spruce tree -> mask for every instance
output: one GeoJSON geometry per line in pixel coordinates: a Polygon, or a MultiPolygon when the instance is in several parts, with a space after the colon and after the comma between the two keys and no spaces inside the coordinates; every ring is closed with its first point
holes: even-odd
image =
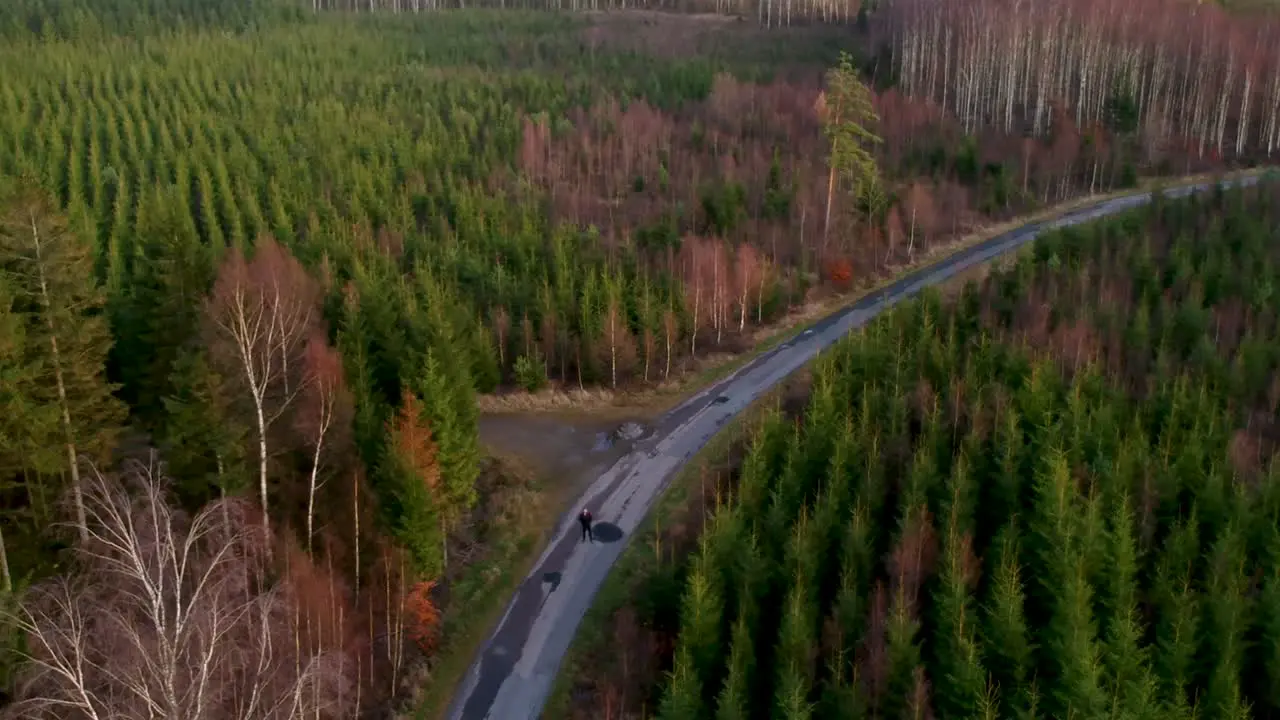
{"type": "Polygon", "coordinates": [[[1034,526],[1036,530],[1037,573],[1040,583],[1040,599],[1045,605],[1049,620],[1042,632],[1043,644],[1042,666],[1045,670],[1046,689],[1055,717],[1072,718],[1095,717],[1105,709],[1105,701],[1101,686],[1101,657],[1095,640],[1096,628],[1093,616],[1093,592],[1088,580],[1086,561],[1079,544],[1079,538],[1094,535],[1093,529],[1079,527],[1089,522],[1090,516],[1081,512],[1064,453],[1051,449],[1036,480],[1034,526]]]}
{"type": "Polygon", "coordinates": [[[1210,552],[1205,602],[1204,632],[1201,653],[1205,666],[1205,688],[1202,707],[1216,717],[1235,718],[1248,716],[1248,704],[1242,693],[1241,681],[1250,608],[1249,595],[1252,591],[1248,583],[1242,531],[1232,523],[1215,542],[1210,552]]]}
{"type": "Polygon", "coordinates": [[[1020,547],[1016,524],[1011,523],[999,535],[991,550],[993,574],[989,584],[989,595],[984,608],[983,637],[983,649],[986,665],[990,670],[992,680],[999,692],[1002,706],[1008,716],[1022,717],[1028,706],[1026,692],[1034,671],[1034,647],[1025,614],[1025,596],[1020,564],[1020,547]]]}
{"type": "Polygon", "coordinates": [[[214,274],[214,259],[208,248],[200,244],[189,214],[174,190],[151,192],[139,212],[136,229],[138,239],[130,277],[113,324],[113,333],[118,340],[113,353],[124,387],[136,412],[153,427],[163,412],[163,398],[173,391],[169,383],[179,355],[198,333],[200,303],[211,286],[214,274]]]}
{"type": "Polygon", "coordinates": [[[1177,524],[1168,535],[1153,578],[1152,593],[1156,610],[1155,639],[1152,658],[1163,706],[1171,717],[1190,717],[1200,630],[1200,597],[1195,585],[1196,563],[1200,552],[1198,526],[1193,508],[1186,519],[1177,524]]]}
{"type": "Polygon", "coordinates": [[[722,688],[717,697],[715,720],[750,720],[752,699],[755,689],[753,684],[755,667],[753,628],[746,612],[740,612],[732,630],[727,672],[722,688]]]}
{"type": "Polygon", "coordinates": [[[702,696],[702,689],[690,650],[687,646],[681,645],[677,650],[673,669],[669,674],[665,691],[656,716],[661,720],[703,720],[705,709],[702,696]]]}
{"type": "Polygon", "coordinates": [[[64,455],[62,468],[67,474],[78,526],[83,539],[86,517],[80,489],[81,458],[102,461],[108,459],[124,416],[124,407],[112,394],[116,388],[105,380],[105,362],[112,342],[101,311],[105,299],[94,283],[89,245],[69,228],[66,221],[54,213],[48,196],[30,187],[0,193],[0,272],[14,299],[11,305],[21,318],[29,361],[42,371],[31,402],[56,407],[61,416],[60,441],[64,455]]]}
{"type": "Polygon", "coordinates": [[[814,599],[797,572],[791,579],[781,608],[781,617],[775,656],[779,674],[776,701],[781,706],[796,707],[790,694],[799,693],[800,697],[807,698],[813,683],[817,650],[817,618],[814,612],[814,599]]]}
{"type": "Polygon", "coordinates": [[[690,659],[700,687],[716,687],[724,659],[722,653],[721,625],[724,606],[723,594],[716,569],[710,566],[710,557],[704,540],[703,547],[687,579],[681,606],[681,644],[688,648],[690,659]]]}
{"type": "Polygon", "coordinates": [[[203,351],[197,347],[179,352],[166,385],[171,390],[162,400],[164,412],[156,437],[170,472],[176,480],[175,488],[184,503],[194,507],[216,498],[237,495],[251,486],[252,474],[246,449],[251,430],[235,415],[231,396],[224,379],[210,367],[203,351]]]}
{"type": "Polygon", "coordinates": [[[886,631],[887,679],[885,694],[880,705],[880,715],[884,717],[903,717],[909,709],[915,684],[915,675],[920,666],[921,652],[918,637],[921,622],[916,618],[912,603],[903,588],[898,588],[891,599],[886,631]]]}
{"type": "Polygon", "coordinates": [[[460,408],[459,397],[465,397],[473,407],[470,385],[460,385],[432,350],[428,350],[421,371],[420,379],[414,384],[422,398],[422,421],[430,427],[438,449],[442,486],[439,490],[437,511],[443,514],[443,523],[450,528],[476,501],[475,481],[479,471],[479,452],[474,410],[460,408]]]}
{"type": "Polygon", "coordinates": [[[936,622],[934,628],[934,671],[930,674],[934,679],[937,710],[945,717],[971,717],[978,713],[986,688],[986,673],[983,668],[976,633],[978,623],[972,609],[970,586],[975,581],[976,559],[970,555],[969,536],[960,534],[961,523],[953,522],[945,538],[938,586],[934,594],[936,622]]]}
{"type": "MultiPolygon", "coordinates": [[[[57,452],[60,421],[56,405],[41,402],[38,384],[42,376],[37,357],[27,347],[25,319],[15,307],[16,295],[6,274],[0,272],[0,406],[5,409],[0,415],[0,493],[7,495],[20,491],[31,492],[20,480],[27,472],[46,473],[56,472],[64,458],[57,452]]],[[[31,517],[30,508],[15,503],[2,510],[5,529],[0,537],[0,591],[12,592],[14,574],[25,575],[30,568],[16,556],[17,563],[11,563],[10,547],[20,548],[32,542],[27,534],[35,535],[43,525],[39,518],[31,517]]]]}
{"type": "Polygon", "coordinates": [[[1148,668],[1147,650],[1143,642],[1145,632],[1138,603],[1138,579],[1139,561],[1133,535],[1133,524],[1127,495],[1122,495],[1115,501],[1108,529],[1108,551],[1106,603],[1103,636],[1103,656],[1107,671],[1107,690],[1111,698],[1112,712],[1134,720],[1157,720],[1162,714],[1157,704],[1155,681],[1148,668]]]}

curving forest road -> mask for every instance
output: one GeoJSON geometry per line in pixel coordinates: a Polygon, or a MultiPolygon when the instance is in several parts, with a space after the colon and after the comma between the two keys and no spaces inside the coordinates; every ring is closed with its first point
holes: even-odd
{"type": "MultiPolygon", "coordinates": [[[[515,594],[499,624],[462,681],[449,712],[450,720],[529,720],[540,715],[561,662],[589,605],[629,538],[675,473],[724,425],[756,399],[834,343],[897,302],[972,267],[1024,245],[1045,231],[1086,222],[1147,204],[1152,196],[1146,192],[1100,201],[1069,212],[1051,221],[1029,223],[913,272],[881,290],[829,316],[800,335],[764,353],[728,377],[692,397],[661,418],[629,452],[595,480],[563,520],[555,536],[515,594]],[[590,507],[602,532],[596,544],[581,544],[575,514],[581,506],[590,507]]],[[[1204,182],[1165,189],[1167,197],[1181,197],[1209,189],[1214,183],[1204,182]]],[[[1256,185],[1261,176],[1253,175],[1222,181],[1225,187],[1256,185]]]]}

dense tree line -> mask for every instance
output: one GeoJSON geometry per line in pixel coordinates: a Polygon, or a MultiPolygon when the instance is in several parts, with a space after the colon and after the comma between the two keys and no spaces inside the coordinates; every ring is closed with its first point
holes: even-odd
{"type": "Polygon", "coordinates": [[[734,489],[715,506],[696,550],[680,569],[679,629],[658,715],[664,718],[831,717],[1262,717],[1277,713],[1274,603],[1277,590],[1277,376],[1274,230],[1280,195],[1274,186],[1191,201],[1159,201],[1146,210],[1046,237],[1008,269],[946,301],[933,291],[845,342],[820,364],[801,426],[775,415],[755,438],[734,489]]]}
{"type": "Polygon", "coordinates": [[[903,93],[929,99],[955,113],[968,133],[988,125],[1035,136],[1090,133],[1106,127],[1121,141],[1138,143],[1149,162],[1166,155],[1171,148],[1192,149],[1197,155],[1238,156],[1252,153],[1272,155],[1280,145],[1280,66],[1271,45],[1280,29],[1273,14],[1234,14],[1215,5],[1164,0],[1137,2],[1005,2],[958,3],[929,0],[899,0],[890,6],[903,93]],[[1054,106],[1069,110],[1061,120],[1053,115],[1054,106]]]}
{"type": "Polygon", "coordinates": [[[17,38],[31,36],[47,39],[86,39],[121,34],[135,36],[150,34],[158,30],[175,30],[183,28],[220,28],[242,30],[298,16],[303,9],[289,0],[95,0],[91,2],[80,0],[15,0],[0,7],[0,35],[17,38]]]}

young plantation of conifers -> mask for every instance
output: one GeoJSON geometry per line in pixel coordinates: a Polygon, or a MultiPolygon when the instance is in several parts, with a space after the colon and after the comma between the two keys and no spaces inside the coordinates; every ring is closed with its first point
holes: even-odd
{"type": "Polygon", "coordinates": [[[772,718],[1262,718],[1280,711],[1280,467],[1274,464],[1279,393],[1276,300],[1280,190],[1270,187],[1184,202],[1158,201],[1149,209],[1043,238],[1011,267],[945,301],[937,292],[895,311],[837,347],[816,369],[813,392],[799,426],[776,416],[761,428],[732,491],[722,496],[686,569],[674,661],[657,715],[665,720],[772,718]]]}
{"type": "MultiPolygon", "coordinates": [[[[434,662],[471,597],[501,595],[497,536],[517,495],[479,441],[479,404],[531,392],[675,386],[713,358],[747,349],[787,314],[890,273],[983,226],[1090,193],[1133,187],[1148,175],[1178,175],[1266,163],[1280,139],[1274,22],[1174,0],[1144,3],[879,0],[559,2],[363,0],[8,0],[0,2],[0,602],[5,648],[29,641],[66,660],[107,657],[148,677],[146,693],[99,666],[85,677],[0,660],[0,689],[25,700],[78,702],[85,716],[146,715],[172,685],[202,688],[165,697],[168,717],[226,717],[228,697],[307,698],[289,717],[342,717],[379,710],[426,681],[405,680],[407,668],[434,662]],[[218,579],[197,593],[159,559],[190,541],[193,555],[181,571],[218,579]],[[88,617],[100,628],[139,616],[155,621],[152,633],[62,633],[88,617]],[[156,617],[181,604],[190,622],[166,625],[156,617]],[[228,628],[213,651],[200,643],[211,626],[228,628]],[[239,673],[248,652],[266,671],[239,673]],[[152,664],[155,643],[176,649],[152,664]],[[172,518],[164,532],[144,515],[172,518]]],[[[743,615],[758,649],[730,651],[741,581],[706,586],[728,615],[717,643],[730,667],[757,657],[759,672],[733,675],[692,649],[700,692],[710,709],[725,677],[774,698],[770,617],[743,615]]],[[[921,553],[953,549],[941,509],[902,506],[896,490],[863,511],[876,563],[900,537],[925,532],[921,553]]],[[[1035,526],[1019,521],[1017,535],[956,515],[975,527],[965,578],[979,608],[998,544],[1025,577],[1034,570],[1035,526]]],[[[768,579],[757,590],[761,609],[773,599],[813,613],[819,634],[837,590],[768,579]]],[[[930,636],[938,562],[922,555],[918,598],[885,579],[884,612],[901,604],[930,636]]],[[[1131,323],[1156,348],[1194,336],[1203,315],[1166,317],[1156,305],[1131,323]]],[[[819,651],[784,679],[791,698],[824,698],[831,658],[819,651]]],[[[810,510],[802,527],[847,523],[860,495],[850,486],[836,521],[810,510]]],[[[1225,336],[1268,317],[1250,295],[1241,319],[1213,326],[1225,336]]],[[[784,539],[808,495],[797,490],[771,532],[784,539]]],[[[884,699],[918,687],[912,670],[884,675],[884,699]]],[[[1102,332],[1072,340],[1080,358],[1117,345],[1102,332]]],[[[931,642],[922,642],[923,682],[938,688],[931,642]]],[[[861,604],[875,600],[874,577],[851,574],[861,604]]],[[[842,619],[851,664],[866,632],[842,619]]],[[[1120,367],[1135,377],[1161,376],[1122,351],[1120,367]]],[[[1225,280],[1263,270],[1234,255],[1225,280]]],[[[1239,443],[1269,448],[1255,418],[1239,443]]],[[[1029,668],[1049,702],[1050,668],[1029,668]]],[[[1027,600],[1028,623],[1051,610],[1027,600]]],[[[938,478],[953,463],[939,449],[938,478]]]]}

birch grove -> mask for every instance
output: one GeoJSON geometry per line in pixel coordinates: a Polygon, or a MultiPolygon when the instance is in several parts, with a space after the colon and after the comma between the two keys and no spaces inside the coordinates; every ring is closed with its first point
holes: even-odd
{"type": "Polygon", "coordinates": [[[1276,54],[1277,22],[1274,18],[1233,15],[1214,4],[1155,0],[1116,2],[1108,0],[965,0],[895,0],[889,11],[902,92],[934,101],[956,115],[970,134],[983,127],[1043,137],[1052,133],[1053,107],[1068,108],[1076,127],[1103,126],[1142,131],[1153,148],[1192,150],[1199,156],[1222,158],[1274,153],[1280,143],[1280,54],[1276,54]]]}
{"type": "Polygon", "coordinates": [[[596,12],[612,10],[640,9],[697,13],[712,13],[753,19],[763,27],[783,27],[814,22],[845,24],[855,22],[866,6],[875,4],[866,0],[305,0],[311,12],[332,11],[348,12],[417,13],[467,8],[546,10],[577,12],[596,12]]]}
{"type": "Polygon", "coordinates": [[[298,593],[287,581],[272,581],[266,558],[270,542],[249,504],[234,499],[216,503],[190,518],[172,508],[166,495],[167,482],[156,465],[136,463],[118,478],[89,469],[84,479],[85,538],[76,549],[82,564],[77,572],[33,587],[8,619],[27,635],[27,665],[18,680],[13,715],[21,718],[70,720],[142,717],[170,720],[314,720],[350,716],[354,662],[340,653],[314,649],[299,641],[289,617],[297,615],[298,593]]]}

